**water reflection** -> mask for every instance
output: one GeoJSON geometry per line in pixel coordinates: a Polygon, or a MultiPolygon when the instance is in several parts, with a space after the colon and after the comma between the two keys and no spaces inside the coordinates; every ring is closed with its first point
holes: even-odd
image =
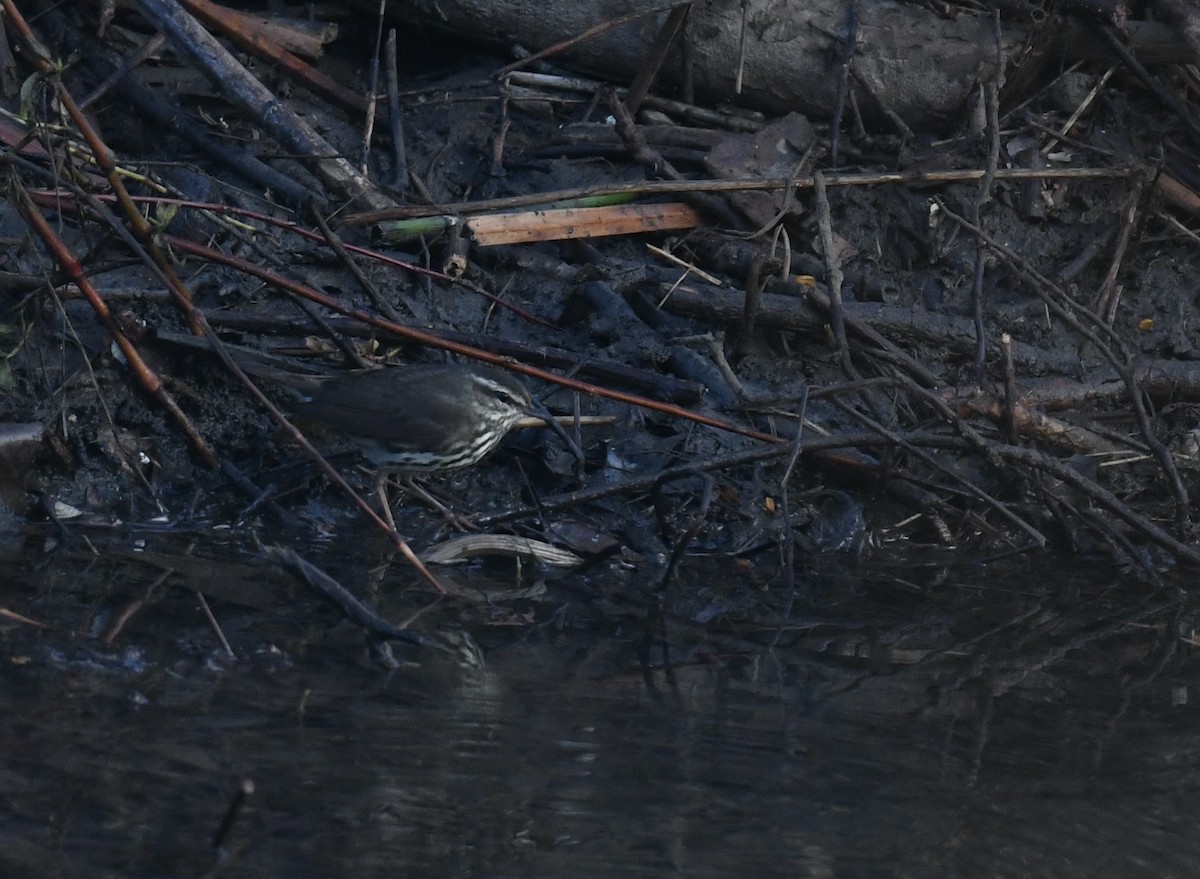
{"type": "MultiPolygon", "coordinates": [[[[240,567],[259,588],[252,603],[209,599],[238,660],[225,659],[188,588],[153,586],[157,577],[115,554],[102,564],[1,575],[0,606],[51,623],[52,630],[4,624],[0,856],[4,875],[77,876],[249,875],[560,876],[996,876],[1189,875],[1199,852],[1186,800],[1199,744],[1186,694],[1192,670],[1189,602],[1172,592],[1138,594],[1084,571],[1045,590],[1046,567],[968,572],[927,587],[876,571],[840,593],[826,577],[824,596],[759,592],[748,602],[733,569],[708,568],[668,597],[650,595],[635,576],[545,587],[524,604],[446,602],[425,613],[423,626],[471,629],[488,655],[485,669],[463,668],[448,651],[405,649],[395,672],[374,665],[362,640],[318,602],[240,567]],[[243,778],[256,787],[225,841],[225,860],[214,858],[211,839],[243,778]],[[145,599],[110,645],[99,638],[133,599],[145,599]]],[[[394,620],[419,598],[380,585],[375,597],[394,620]]]]}

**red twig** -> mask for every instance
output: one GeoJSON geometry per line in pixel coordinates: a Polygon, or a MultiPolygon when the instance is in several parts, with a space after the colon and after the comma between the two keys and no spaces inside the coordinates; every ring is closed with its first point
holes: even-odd
{"type": "Polygon", "coordinates": [[[349,306],[337,299],[293,281],[269,270],[215,249],[172,236],[169,240],[174,250],[195,255],[248,273],[276,287],[293,293],[337,312],[425,346],[448,351],[486,362],[577,391],[652,410],[765,442],[779,443],[781,438],[721,419],[710,417],[679,406],[583,382],[509,360],[499,355],[441,337],[433,333],[396,323],[349,306]]]}
{"type": "Polygon", "coordinates": [[[145,363],[135,345],[121,329],[108,306],[92,284],[79,262],[55,233],[49,224],[23,192],[19,192],[16,204],[24,219],[43,241],[63,270],[81,291],[124,355],[131,371],[142,386],[180,425],[208,466],[218,469],[219,463],[216,455],[166,389],[157,374],[145,363]]]}

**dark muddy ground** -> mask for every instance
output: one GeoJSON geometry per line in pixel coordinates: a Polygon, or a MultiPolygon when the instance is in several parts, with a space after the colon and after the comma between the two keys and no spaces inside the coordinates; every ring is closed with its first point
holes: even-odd
{"type": "MultiPolygon", "coordinates": [[[[325,312],[326,329],[306,317],[261,274],[272,270],[354,312],[393,310],[398,323],[608,389],[681,406],[734,428],[714,431],[679,416],[527,379],[533,391],[557,413],[611,416],[610,424],[578,430],[579,458],[548,429],[514,437],[521,450],[447,481],[440,490],[476,516],[514,509],[505,526],[555,543],[553,529],[576,525],[599,533],[578,537],[641,553],[790,551],[795,539],[868,542],[854,507],[886,508],[907,538],[976,553],[1053,551],[1110,557],[1150,578],[1161,560],[1194,562],[1189,488],[1194,481],[1192,302],[1194,245],[1155,188],[1180,161],[1171,121],[1121,80],[1062,138],[1043,133],[1065,114],[1062,102],[1083,73],[1075,71],[999,114],[996,131],[898,138],[884,131],[842,135],[837,168],[830,168],[829,128],[795,117],[774,121],[727,113],[727,128],[670,126],[660,112],[637,141],[637,158],[670,162],[697,181],[731,168],[740,176],[824,173],[826,195],[805,184],[790,204],[761,192],[704,197],[716,225],[656,239],[623,236],[521,246],[465,248],[461,281],[441,273],[459,251],[445,235],[428,237],[395,250],[370,236],[389,224],[350,205],[326,204],[341,238],[424,270],[358,258],[385,301],[373,304],[330,248],[252,216],[225,227],[195,210],[162,216],[198,309],[228,344],[269,350],[329,370],[345,367],[330,332],[369,363],[445,357],[383,328],[325,312]],[[985,169],[994,148],[1000,161],[983,197],[980,183],[843,185],[877,173],[985,169]],[[725,457],[772,448],[737,431],[771,434],[782,439],[773,460],[723,467],[725,457]],[[804,405],[803,459],[786,487],[779,483],[804,405]],[[1036,149],[1047,177],[1017,181],[1002,176],[1036,149]],[[644,249],[655,240],[713,278],[711,284],[644,249]],[[261,273],[217,263],[188,240],[240,258],[261,273]],[[575,500],[570,492],[606,487],[615,493],[602,503],[575,500]],[[852,492],[826,522],[828,487],[852,492]],[[1167,145],[1170,163],[1150,165],[1156,143],[1167,145]],[[703,472],[672,471],[647,495],[648,482],[680,464],[703,472]]],[[[176,418],[139,388],[75,288],[14,298],[5,418],[44,425],[47,441],[31,484],[46,502],[98,519],[230,521],[248,501],[209,469],[180,425],[185,416],[219,461],[232,464],[281,504],[253,515],[305,515],[304,501],[343,505],[273,428],[269,417],[215,357],[187,347],[189,320],[162,300],[162,285],[98,226],[65,222],[60,232],[183,413],[176,418]]],[[[451,45],[423,32],[412,38],[403,90],[412,200],[444,204],[641,181],[647,174],[607,125],[606,96],[496,86],[494,57],[445,56],[451,45]]],[[[179,136],[150,137],[119,92],[93,104],[100,133],[116,143],[120,155],[196,196],[311,225],[307,216],[263,199],[264,191],[201,160],[179,136]]],[[[231,141],[252,142],[262,131],[223,104],[206,82],[168,53],[149,67],[143,82],[199,120],[223,118],[231,141]]],[[[64,49],[80,53],[79,90],[104,67],[84,9],[75,20],[47,15],[42,24],[64,49]]],[[[298,90],[288,98],[340,149],[352,154],[360,133],[353,120],[298,90]]],[[[345,21],[327,68],[354,83],[358,28],[345,21]]],[[[35,285],[47,265],[40,247],[12,250],[8,269],[35,285]]],[[[419,511],[404,515],[402,532],[424,546],[442,522],[419,511]]],[[[314,195],[329,196],[301,164],[278,158],[277,165],[314,195]]],[[[20,181],[41,201],[49,178],[18,165],[20,181]]],[[[54,106],[46,85],[27,89],[32,109],[54,106]]],[[[369,160],[378,180],[391,173],[382,147],[369,160]]],[[[321,449],[337,449],[336,437],[317,437],[321,449]]]]}
{"type": "MultiPolygon", "coordinates": [[[[526,372],[526,385],[554,414],[608,416],[560,435],[542,427],[515,431],[483,464],[426,481],[485,535],[531,538],[578,556],[569,566],[485,551],[466,565],[433,567],[443,598],[310,460],[197,336],[158,280],[71,185],[108,189],[37,156],[9,161],[0,420],[39,426],[35,457],[9,477],[0,540],[13,573],[2,593],[7,701],[25,706],[1,733],[16,760],[2,784],[20,868],[75,876],[92,853],[110,875],[174,874],[177,851],[207,851],[237,779],[248,777],[268,793],[219,843],[268,873],[322,850],[331,863],[372,867],[382,859],[471,875],[685,869],[702,852],[755,851],[755,874],[972,875],[1003,860],[1015,875],[1092,875],[1126,856],[1096,838],[1158,840],[1163,873],[1191,859],[1172,799],[1187,792],[1193,747],[1177,729],[1190,715],[1196,474],[1195,242],[1175,189],[1191,161],[1185,125],[1119,72],[1063,137],[1053,137],[1104,69],[1083,67],[1000,104],[994,127],[911,134],[847,124],[833,165],[828,122],[720,111],[698,128],[669,115],[639,117],[648,148],[611,123],[605,95],[495,79],[505,60],[410,29],[400,78],[411,181],[398,201],[409,213],[450,214],[449,204],[645,181],[655,153],[693,179],[795,176],[793,202],[758,193],[702,203],[702,230],[457,250],[444,234],[390,246],[375,236],[387,221],[344,202],[170,51],[137,75],[204,129],[260,154],[312,195],[341,240],[387,258],[355,257],[401,328],[347,316],[382,313],[330,247],[267,218],[319,232],[309,209],[225,167],[152,120],[117,86],[89,112],[120,164],[162,178],[189,198],[237,212],[149,213],[204,317],[230,349],[270,353],[297,369],[347,369],[336,340],[372,364],[446,359],[403,330],[419,329],[626,397],[581,392],[526,372]],[[385,617],[428,640],[385,651],[261,550],[265,543],[313,561],[385,617]],[[145,391],[68,270],[69,251],[221,467],[210,466],[162,401],[145,391]],[[28,211],[45,216],[66,250],[54,258],[28,211]],[[995,179],[946,182],[946,172],[985,169],[996,154],[995,179]],[[1083,813],[1098,833],[1046,834],[1083,813]],[[1146,804],[1137,817],[1104,807],[1108,796],[1146,804]],[[647,251],[662,246],[717,283],[647,251]],[[264,269],[304,287],[290,299],[264,269]],[[1046,174],[1028,181],[1002,173],[1023,166],[1046,174]],[[865,841],[850,814],[874,817],[865,841]],[[762,819],[761,790],[780,820],[762,819]]],[[[100,47],[124,52],[151,28],[126,9],[101,41],[88,3],[36,23],[56,51],[79,59],[63,76],[71,94],[92,89],[100,47]]],[[[267,84],[348,155],[361,139],[361,119],[268,75],[267,84]]],[[[373,27],[346,22],[321,67],[358,91],[373,27]]],[[[407,498],[394,505],[398,531],[422,555],[457,534],[440,515],[407,498]]],[[[316,446],[365,494],[373,477],[337,434],[311,433],[316,446]]],[[[57,121],[53,81],[33,79],[5,105],[57,121]]],[[[367,161],[376,182],[393,171],[381,143],[367,161]]],[[[40,128],[37,141],[59,151],[61,134],[40,128]]],[[[1159,71],[1169,83],[1187,83],[1183,68],[1159,71]]],[[[286,392],[264,381],[266,395],[286,407],[286,392]]]]}

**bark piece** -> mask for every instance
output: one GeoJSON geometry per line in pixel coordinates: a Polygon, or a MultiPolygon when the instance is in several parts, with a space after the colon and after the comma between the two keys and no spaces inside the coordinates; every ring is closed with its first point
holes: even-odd
{"type": "MultiPolygon", "coordinates": [[[[816,138],[815,128],[805,116],[793,113],[767,124],[759,132],[731,134],[713,148],[706,161],[706,168],[717,178],[742,179],[756,177],[789,178],[796,174],[799,164],[809,152],[816,138]]],[[[786,203],[791,197],[790,193],[745,192],[726,196],[755,227],[762,228],[768,226],[788,207],[786,203]]]]}

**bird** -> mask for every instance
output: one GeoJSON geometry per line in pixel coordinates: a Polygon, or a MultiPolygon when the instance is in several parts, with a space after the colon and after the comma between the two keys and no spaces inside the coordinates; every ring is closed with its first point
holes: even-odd
{"type": "Polygon", "coordinates": [[[434,505],[456,524],[462,523],[447,507],[411,481],[414,475],[444,472],[474,465],[486,457],[533,406],[529,392],[517,378],[506,371],[480,365],[440,364],[412,364],[403,366],[348,371],[327,375],[298,374],[256,365],[246,370],[287,388],[296,399],[288,408],[303,421],[343,434],[377,470],[375,488],[381,492],[388,475],[398,475],[403,486],[434,505]]]}

